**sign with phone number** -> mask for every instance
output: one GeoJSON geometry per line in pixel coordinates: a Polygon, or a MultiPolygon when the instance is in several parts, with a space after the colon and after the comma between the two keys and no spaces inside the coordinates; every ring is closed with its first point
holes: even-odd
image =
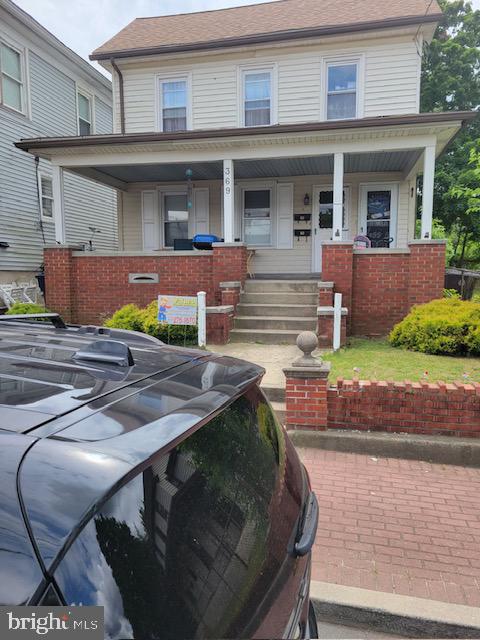
{"type": "Polygon", "coordinates": [[[191,296],[158,295],[158,322],[170,325],[197,325],[197,305],[198,307],[197,297],[191,296]]]}

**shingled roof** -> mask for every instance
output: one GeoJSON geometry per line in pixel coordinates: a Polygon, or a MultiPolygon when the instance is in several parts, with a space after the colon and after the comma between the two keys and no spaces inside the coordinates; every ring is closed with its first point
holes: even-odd
{"type": "Polygon", "coordinates": [[[93,52],[90,59],[107,59],[113,56],[120,57],[223,47],[252,43],[332,34],[437,21],[442,15],[437,0],[278,0],[277,1],[220,10],[135,19],[117,34],[93,52]]]}

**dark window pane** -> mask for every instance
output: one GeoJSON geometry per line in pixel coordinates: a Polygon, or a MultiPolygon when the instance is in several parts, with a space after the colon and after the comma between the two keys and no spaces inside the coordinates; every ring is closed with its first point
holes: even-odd
{"type": "MultiPolygon", "coordinates": [[[[67,603],[105,606],[105,633],[110,638],[140,638],[144,640],[161,638],[250,637],[249,625],[256,619],[259,625],[273,605],[261,607],[262,598],[274,582],[279,589],[285,582],[284,572],[297,573],[295,561],[287,555],[287,546],[295,530],[301,498],[301,479],[299,466],[270,409],[258,389],[252,390],[168,454],[157,457],[149,468],[122,488],[84,529],[57,570],[56,578],[67,603]]],[[[298,594],[294,588],[287,605],[272,618],[277,626],[267,637],[281,637],[298,594]]]]}
{"type": "Polygon", "coordinates": [[[85,121],[81,119],[79,119],[79,134],[83,136],[84,135],[90,135],[91,131],[91,127],[90,123],[85,121]]]}
{"type": "Polygon", "coordinates": [[[245,209],[266,209],[270,208],[270,190],[246,190],[245,193],[245,209]]]}

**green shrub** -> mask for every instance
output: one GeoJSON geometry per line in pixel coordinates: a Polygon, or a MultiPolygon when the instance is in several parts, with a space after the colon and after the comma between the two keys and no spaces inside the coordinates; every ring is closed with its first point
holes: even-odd
{"type": "Polygon", "coordinates": [[[459,293],[454,289],[445,289],[447,288],[443,289],[443,297],[448,299],[452,298],[456,299],[460,299],[461,297],[459,293]]]}
{"type": "Polygon", "coordinates": [[[103,325],[107,327],[127,330],[143,331],[143,312],[136,304],[128,304],[115,312],[103,325]]]}
{"type": "Polygon", "coordinates": [[[44,306],[33,303],[27,303],[17,302],[11,306],[6,313],[6,315],[26,314],[43,313],[49,312],[44,306]]]}
{"type": "Polygon", "coordinates": [[[480,355],[480,304],[461,300],[456,298],[445,298],[440,300],[435,300],[426,304],[415,306],[407,316],[394,327],[389,337],[390,343],[395,346],[430,354],[459,355],[480,355]]]}
{"type": "Polygon", "coordinates": [[[142,309],[133,304],[126,305],[117,311],[104,323],[106,327],[140,331],[157,338],[167,343],[177,345],[197,345],[198,341],[197,326],[190,326],[168,325],[158,322],[157,316],[158,312],[157,300],[155,300],[146,307],[142,309]]]}

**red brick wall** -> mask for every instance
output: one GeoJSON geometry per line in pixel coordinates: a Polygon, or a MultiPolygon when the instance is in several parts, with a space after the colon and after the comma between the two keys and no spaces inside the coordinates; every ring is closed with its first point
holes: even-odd
{"type": "Polygon", "coordinates": [[[409,288],[409,254],[367,254],[355,253],[353,257],[353,303],[351,311],[351,331],[353,335],[384,335],[390,331],[392,327],[406,315],[411,305],[408,304],[409,288]]]}
{"type": "Polygon", "coordinates": [[[323,265],[322,280],[334,281],[334,291],[344,294],[342,304],[348,308],[347,328],[350,335],[383,335],[389,332],[394,325],[406,315],[414,304],[423,303],[442,296],[445,270],[445,244],[432,241],[413,241],[404,253],[386,253],[353,252],[353,247],[351,243],[328,244],[323,246],[323,265]]]}
{"type": "Polygon", "coordinates": [[[292,375],[286,376],[286,394],[285,398],[286,404],[286,424],[289,429],[309,429],[322,430],[327,428],[327,389],[328,381],[326,377],[321,379],[315,378],[297,378],[292,375]]]}
{"type": "MultiPolygon", "coordinates": [[[[328,428],[363,430],[466,437],[480,437],[480,384],[411,383],[407,382],[402,383],[365,381],[346,381],[338,380],[336,387],[328,387],[328,428]]],[[[319,424],[318,429],[324,429],[324,419],[319,424]]]]}
{"type": "Polygon", "coordinates": [[[216,304],[222,304],[221,294],[219,286],[221,282],[228,281],[240,281],[243,286],[247,276],[247,250],[245,245],[231,246],[233,245],[223,247],[216,245],[213,251],[213,287],[216,293],[216,304]]]}
{"type": "Polygon", "coordinates": [[[71,284],[72,280],[72,275],[73,261],[71,248],[63,247],[47,249],[44,255],[44,260],[46,291],[46,306],[51,310],[60,313],[65,320],[69,322],[73,321],[72,314],[72,305],[73,293],[71,284]]]}
{"type": "Polygon", "coordinates": [[[350,331],[352,298],[353,260],[353,242],[337,242],[329,244],[322,245],[322,280],[328,282],[334,282],[334,291],[343,294],[342,306],[347,307],[349,314],[347,321],[347,330],[350,331]]]}
{"type": "Polygon", "coordinates": [[[228,343],[230,332],[233,326],[233,312],[231,313],[221,313],[207,314],[206,322],[207,336],[207,342],[210,344],[216,344],[220,345],[228,343]]]}

